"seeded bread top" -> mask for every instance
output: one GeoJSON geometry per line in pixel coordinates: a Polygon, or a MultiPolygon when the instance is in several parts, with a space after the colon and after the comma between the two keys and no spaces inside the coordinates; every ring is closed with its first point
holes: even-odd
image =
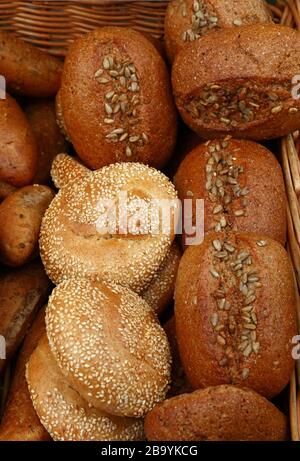
{"type": "Polygon", "coordinates": [[[175,143],[177,122],[166,65],[154,45],[141,34],[133,30],[115,27],[97,29],[76,41],[70,50],[65,62],[61,92],[61,106],[66,129],[78,154],[88,167],[95,169],[119,161],[132,161],[145,163],[157,167],[162,167],[169,158],[175,143]]]}
{"type": "Polygon", "coordinates": [[[188,247],[181,260],[176,283],[175,298],[175,311],[177,338],[182,361],[188,378],[194,389],[221,384],[239,384],[252,388],[268,398],[278,394],[288,383],[293,366],[292,349],[292,339],[296,331],[295,302],[295,289],[290,265],[285,249],[278,243],[263,236],[252,233],[229,233],[209,233],[201,245],[188,247]]]}
{"type": "Polygon", "coordinates": [[[171,0],[166,13],[165,24],[165,40],[168,56],[172,61],[176,54],[188,43],[194,41],[211,32],[223,28],[244,26],[255,23],[267,23],[272,21],[264,0],[171,0]]]}
{"type": "Polygon", "coordinates": [[[175,440],[184,441],[219,440],[223,441],[232,440],[267,441],[286,440],[288,431],[286,417],[271,403],[261,396],[252,391],[231,386],[224,385],[217,387],[212,387],[189,394],[181,395],[165,401],[153,409],[147,416],[145,422],[145,432],[148,440],[156,441],[175,440]]]}

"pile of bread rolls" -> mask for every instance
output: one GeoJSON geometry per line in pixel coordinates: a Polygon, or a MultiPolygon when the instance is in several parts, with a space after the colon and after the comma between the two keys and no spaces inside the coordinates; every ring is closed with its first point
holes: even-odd
{"type": "Polygon", "coordinates": [[[300,102],[292,98],[292,79],[300,67],[300,33],[274,23],[263,0],[171,0],[165,18],[165,43],[167,63],[162,44],[133,30],[119,27],[104,27],[90,32],[72,44],[64,63],[5,33],[0,31],[0,72],[6,79],[9,94],[0,103],[0,262],[0,334],[6,338],[6,360],[0,360],[0,372],[3,377],[11,358],[17,357],[0,426],[0,440],[133,441],[147,439],[151,441],[250,440],[286,440],[289,435],[287,417],[270,401],[287,386],[293,369],[292,340],[296,333],[295,288],[291,266],[286,251],[286,199],[283,175],[276,157],[260,141],[277,138],[300,128],[300,102]],[[175,234],[177,214],[172,208],[169,230],[166,234],[159,218],[157,233],[139,223],[134,228],[99,231],[100,203],[113,203],[119,217],[124,211],[119,194],[127,194],[130,218],[134,217],[136,202],[192,200],[192,224],[203,217],[197,215],[196,200],[204,200],[204,241],[192,246],[186,228],[178,239],[175,234]]]}

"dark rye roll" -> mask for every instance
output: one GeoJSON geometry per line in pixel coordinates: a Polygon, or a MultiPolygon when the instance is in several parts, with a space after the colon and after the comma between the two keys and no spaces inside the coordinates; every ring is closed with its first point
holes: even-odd
{"type": "Polygon", "coordinates": [[[65,61],[59,102],[61,109],[59,118],[73,144],[78,155],[87,166],[95,170],[110,163],[130,161],[145,163],[158,168],[164,167],[172,152],[176,141],[177,118],[172,96],[167,68],[161,56],[153,44],[140,33],[130,29],[114,27],[105,27],[95,30],[76,41],[72,46],[65,61]]]}
{"type": "Polygon", "coordinates": [[[232,27],[238,27],[256,23],[268,23],[272,21],[268,9],[264,0],[171,0],[168,5],[165,20],[165,44],[169,59],[173,61],[175,55],[189,43],[199,39],[209,33],[220,29],[232,27]]]}
{"type": "Polygon", "coordinates": [[[147,416],[145,420],[145,431],[147,439],[151,441],[278,441],[287,440],[288,432],[287,418],[271,403],[266,399],[253,391],[232,386],[224,385],[216,387],[211,387],[175,397],[165,401],[154,408],[147,416]]]}
{"type": "MultiPolygon", "coordinates": [[[[204,199],[204,232],[227,230],[253,232],[264,234],[284,245],[286,238],[286,199],[284,182],[281,168],[275,157],[268,149],[251,141],[226,139],[221,141],[215,140],[199,145],[188,154],[180,165],[174,179],[174,183],[181,200],[190,199],[194,201],[198,199],[204,199]]],[[[194,202],[193,215],[193,225],[195,225],[196,217],[196,208],[194,202]]]]}
{"type": "Polygon", "coordinates": [[[189,247],[184,254],[180,264],[176,283],[175,298],[175,313],[177,337],[181,359],[188,379],[194,389],[223,384],[233,384],[251,388],[269,399],[280,393],[287,384],[294,366],[292,355],[292,339],[296,331],[296,325],[294,287],[292,272],[286,251],[280,244],[268,238],[252,233],[209,233],[201,245],[189,247]]]}
{"type": "Polygon", "coordinates": [[[300,103],[293,78],[299,74],[300,62],[300,33],[288,27],[270,24],[266,25],[257,24],[238,28],[232,28],[209,34],[201,39],[190,44],[177,55],[173,68],[172,77],[173,89],[177,107],[186,124],[201,136],[211,138],[229,135],[257,140],[276,138],[297,130],[300,123],[300,103]]]}

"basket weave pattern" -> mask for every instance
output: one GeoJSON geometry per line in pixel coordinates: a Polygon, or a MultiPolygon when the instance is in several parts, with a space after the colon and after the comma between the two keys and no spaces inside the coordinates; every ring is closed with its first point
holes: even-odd
{"type": "MultiPolygon", "coordinates": [[[[160,0],[144,1],[112,0],[24,1],[8,1],[0,0],[0,27],[12,32],[21,38],[50,53],[59,56],[64,56],[72,42],[81,35],[95,28],[107,25],[118,26],[129,26],[139,31],[151,34],[157,38],[163,38],[164,16],[168,1],[160,0]]],[[[288,225],[288,243],[287,248],[293,265],[297,290],[297,307],[299,331],[300,331],[300,206],[300,163],[299,159],[300,143],[300,137],[297,133],[282,139],[282,165],[285,178],[288,201],[287,205],[288,225]]],[[[300,0],[270,0],[270,7],[276,22],[300,29],[300,0]]],[[[290,392],[290,423],[292,440],[300,441],[300,360],[297,361],[295,371],[291,377],[290,392]]],[[[9,367],[8,367],[2,391],[0,385],[0,412],[9,379],[9,367]]]]}

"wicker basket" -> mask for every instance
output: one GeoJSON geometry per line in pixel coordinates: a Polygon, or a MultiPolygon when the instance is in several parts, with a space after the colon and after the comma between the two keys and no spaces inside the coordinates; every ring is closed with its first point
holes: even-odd
{"type": "MultiPolygon", "coordinates": [[[[165,10],[169,1],[159,0],[146,1],[126,0],[74,0],[14,1],[8,1],[0,0],[0,27],[12,32],[21,38],[50,53],[59,56],[64,56],[73,40],[79,36],[97,27],[108,25],[129,26],[137,30],[151,34],[157,38],[162,38],[165,10]]],[[[299,158],[300,144],[300,135],[296,133],[281,140],[281,156],[287,191],[288,241],[287,247],[294,269],[297,303],[298,324],[300,329],[300,170],[300,162],[299,158]]],[[[276,22],[300,29],[300,0],[269,0],[271,10],[276,22]]],[[[300,441],[300,362],[298,359],[290,384],[290,418],[291,438],[295,441],[300,441]]],[[[4,404],[10,378],[10,370],[7,366],[7,371],[0,384],[0,415],[4,404]]]]}

